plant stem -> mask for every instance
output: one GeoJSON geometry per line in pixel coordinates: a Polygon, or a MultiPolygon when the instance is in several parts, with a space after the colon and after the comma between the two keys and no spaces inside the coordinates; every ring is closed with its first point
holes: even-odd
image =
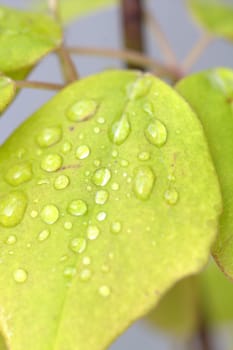
{"type": "Polygon", "coordinates": [[[208,330],[204,322],[202,322],[199,329],[199,338],[201,349],[199,350],[211,350],[212,348],[210,343],[208,334],[208,330]]]}
{"type": "Polygon", "coordinates": [[[60,90],[65,87],[63,84],[57,84],[44,82],[32,81],[15,81],[15,84],[17,88],[33,88],[37,89],[54,90],[60,90]]]}
{"type": "Polygon", "coordinates": [[[147,68],[154,72],[158,75],[168,77],[172,79],[180,79],[180,72],[177,71],[175,67],[167,65],[162,64],[156,60],[144,54],[139,53],[132,50],[121,50],[104,48],[84,47],[79,46],[77,47],[67,47],[68,51],[73,54],[84,55],[91,55],[103,57],[107,57],[115,59],[120,59],[132,64],[136,65],[142,68],[147,68]]]}
{"type": "MultiPolygon", "coordinates": [[[[133,50],[137,52],[144,53],[143,26],[143,17],[142,0],[121,0],[121,15],[123,32],[124,46],[128,49],[133,50]]],[[[128,62],[128,67],[131,68],[143,68],[137,65],[136,62],[128,62]]]]}
{"type": "Polygon", "coordinates": [[[182,64],[183,70],[187,72],[190,71],[193,66],[198,60],[202,54],[205,50],[210,44],[214,39],[212,36],[206,33],[203,35],[202,35],[185,59],[182,64]]]}
{"type": "Polygon", "coordinates": [[[155,38],[160,48],[166,62],[173,65],[178,64],[177,58],[171,46],[169,41],[166,36],[161,27],[155,16],[148,12],[149,11],[144,11],[144,19],[148,25],[154,35],[155,38]]]}

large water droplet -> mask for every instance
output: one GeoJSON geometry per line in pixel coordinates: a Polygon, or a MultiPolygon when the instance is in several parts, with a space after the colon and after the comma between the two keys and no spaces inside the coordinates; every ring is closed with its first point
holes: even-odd
{"type": "Polygon", "coordinates": [[[128,120],[128,117],[126,113],[124,113],[121,118],[121,119],[113,123],[110,130],[110,138],[112,142],[118,145],[120,145],[126,140],[130,133],[131,128],[130,124],[128,120]]]}
{"type": "Polygon", "coordinates": [[[59,212],[58,208],[54,205],[50,204],[51,205],[46,205],[42,210],[40,214],[41,218],[45,223],[50,225],[55,223],[58,220],[59,216],[59,212]]]}
{"type": "Polygon", "coordinates": [[[46,229],[44,230],[42,230],[38,235],[38,240],[42,242],[43,241],[44,241],[48,238],[50,234],[50,230],[46,229]]]}
{"type": "Polygon", "coordinates": [[[158,147],[162,147],[166,142],[167,140],[167,130],[164,124],[158,120],[155,120],[149,124],[145,130],[145,135],[148,141],[152,144],[158,147]]]}
{"type": "Polygon", "coordinates": [[[13,227],[20,223],[22,221],[27,205],[27,199],[25,195],[21,192],[13,192],[1,198],[0,199],[0,224],[6,227],[13,227]]]}
{"type": "Polygon", "coordinates": [[[135,82],[134,82],[129,85],[127,89],[128,94],[128,98],[131,100],[137,99],[143,97],[148,93],[152,83],[152,77],[148,75],[143,77],[138,78],[135,82]]]}
{"type": "Polygon", "coordinates": [[[105,285],[101,286],[99,288],[99,293],[101,296],[106,298],[110,296],[111,292],[111,290],[109,286],[105,285]]]}
{"type": "Polygon", "coordinates": [[[38,134],[38,135],[36,139],[39,146],[43,148],[49,147],[59,142],[62,136],[62,131],[60,127],[49,127],[44,129],[38,134]]]}
{"type": "Polygon", "coordinates": [[[122,224],[119,222],[113,222],[111,225],[111,232],[114,233],[119,233],[122,229],[122,224]]]}
{"type": "Polygon", "coordinates": [[[54,188],[58,190],[60,190],[64,189],[69,185],[70,181],[68,176],[64,175],[61,175],[57,177],[54,182],[54,188]]]}
{"type": "Polygon", "coordinates": [[[69,120],[75,122],[79,122],[84,121],[88,119],[94,115],[97,109],[98,105],[96,101],[88,99],[86,99],[77,102],[70,107],[69,108],[66,112],[66,114],[69,120]]]}
{"type": "Polygon", "coordinates": [[[169,205],[175,205],[177,202],[179,198],[179,195],[176,189],[172,188],[174,189],[171,189],[167,190],[164,194],[164,198],[169,205]]]}
{"type": "Polygon", "coordinates": [[[80,254],[85,251],[87,244],[86,239],[82,237],[78,238],[76,238],[72,239],[70,243],[70,247],[73,252],[80,253],[80,254]]]}
{"type": "Polygon", "coordinates": [[[74,216],[82,216],[86,214],[88,209],[87,204],[82,200],[73,200],[69,205],[67,209],[68,213],[74,216]]]}
{"type": "Polygon", "coordinates": [[[28,274],[26,270],[20,268],[16,270],[15,270],[13,274],[14,280],[18,283],[24,283],[27,279],[28,278],[28,274]]]}
{"type": "Polygon", "coordinates": [[[99,168],[101,169],[97,169],[94,174],[93,179],[94,184],[98,186],[102,186],[102,187],[106,185],[110,181],[111,177],[111,173],[109,169],[107,168],[99,168]]]}
{"type": "Polygon", "coordinates": [[[76,158],[81,160],[84,159],[88,157],[90,153],[90,150],[88,146],[86,145],[82,145],[78,147],[76,151],[76,158]]]}
{"type": "Polygon", "coordinates": [[[135,175],[133,188],[135,194],[139,199],[144,200],[148,199],[152,191],[154,184],[155,180],[155,176],[151,168],[147,167],[142,167],[138,168],[135,175]]]}
{"type": "Polygon", "coordinates": [[[91,225],[89,227],[88,225],[87,232],[87,236],[89,240],[94,240],[99,236],[100,232],[99,228],[97,226],[91,225]]]}
{"type": "Polygon", "coordinates": [[[108,199],[109,195],[110,194],[106,191],[104,190],[100,190],[96,192],[95,199],[96,204],[103,205],[105,204],[108,199]]]}
{"type": "Polygon", "coordinates": [[[17,186],[23,183],[30,181],[32,177],[32,171],[31,164],[25,162],[13,166],[8,170],[5,176],[6,181],[11,185],[13,186],[17,186]]]}
{"type": "Polygon", "coordinates": [[[49,172],[54,172],[61,168],[63,161],[61,156],[57,154],[49,154],[45,156],[44,157],[41,161],[41,168],[46,171],[49,172]]]}

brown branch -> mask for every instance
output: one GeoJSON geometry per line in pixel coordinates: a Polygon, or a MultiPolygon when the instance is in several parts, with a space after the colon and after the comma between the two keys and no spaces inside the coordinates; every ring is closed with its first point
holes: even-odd
{"type": "Polygon", "coordinates": [[[61,84],[57,84],[44,82],[32,81],[15,81],[15,84],[17,88],[33,88],[37,89],[54,90],[60,90],[64,88],[65,86],[61,84]]]}

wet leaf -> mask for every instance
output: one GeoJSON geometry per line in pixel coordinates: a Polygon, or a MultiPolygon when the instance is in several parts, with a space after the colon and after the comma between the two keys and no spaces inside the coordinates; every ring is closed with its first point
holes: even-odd
{"type": "Polygon", "coordinates": [[[0,149],[0,260],[0,285],[4,286],[0,295],[0,320],[11,349],[74,349],[78,346],[82,350],[98,350],[106,348],[116,336],[155,305],[166,290],[179,279],[200,270],[207,260],[211,244],[215,238],[216,227],[221,206],[221,200],[217,180],[200,123],[189,107],[174,90],[153,76],[123,71],[110,71],[81,80],[60,93],[17,130],[13,135],[0,149]]]}
{"type": "Polygon", "coordinates": [[[218,36],[223,37],[227,39],[233,40],[233,8],[232,4],[227,3],[221,0],[190,0],[187,2],[194,16],[201,25],[210,32],[218,36]]]}
{"type": "Polygon", "coordinates": [[[9,78],[4,76],[3,76],[0,75],[0,115],[3,111],[9,104],[13,99],[15,95],[16,91],[15,83],[9,78]]]}
{"type": "Polygon", "coordinates": [[[60,45],[62,36],[60,28],[56,22],[47,15],[35,13],[25,12],[2,6],[0,6],[1,31],[0,40],[1,51],[0,60],[0,71],[7,73],[23,70],[30,67],[40,60],[40,59],[60,45]]]}
{"type": "Polygon", "coordinates": [[[219,235],[213,249],[214,257],[221,268],[229,277],[233,278],[233,222],[232,218],[233,202],[233,189],[232,185],[233,181],[232,163],[233,141],[233,126],[232,122],[233,114],[233,71],[229,69],[220,68],[196,74],[185,79],[178,84],[177,89],[186,99],[197,113],[203,125],[209,144],[212,155],[217,171],[222,190],[224,207],[223,213],[220,219],[219,235]]]}

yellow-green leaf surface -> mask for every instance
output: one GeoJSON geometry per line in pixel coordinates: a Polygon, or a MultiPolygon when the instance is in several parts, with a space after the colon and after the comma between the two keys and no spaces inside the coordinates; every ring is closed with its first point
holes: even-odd
{"type": "Polygon", "coordinates": [[[233,277],[233,220],[232,216],[233,206],[233,180],[232,163],[233,141],[233,71],[229,69],[220,68],[196,74],[185,79],[178,84],[177,89],[187,100],[197,113],[203,125],[207,137],[214,162],[218,173],[223,195],[224,210],[220,219],[219,236],[213,248],[214,257],[221,268],[228,276],[233,277]]]}
{"type": "Polygon", "coordinates": [[[105,349],[114,338],[136,319],[144,314],[157,303],[161,295],[175,282],[185,276],[199,271],[206,262],[209,254],[210,246],[215,238],[218,215],[221,209],[221,199],[217,180],[200,123],[185,101],[171,88],[151,75],[143,75],[136,72],[110,71],[77,82],[60,93],[17,130],[0,150],[0,260],[0,314],[1,326],[11,350],[33,349],[38,350],[64,349],[96,350],[105,349]]]}
{"type": "Polygon", "coordinates": [[[0,75],[0,113],[4,112],[3,111],[9,104],[13,99],[15,95],[16,91],[15,84],[10,78],[3,76],[0,75]]]}
{"type": "Polygon", "coordinates": [[[188,4],[194,16],[200,23],[205,28],[210,32],[218,36],[233,40],[233,5],[228,4],[221,0],[189,0],[188,4]]]}
{"type": "Polygon", "coordinates": [[[62,35],[60,27],[53,19],[46,15],[35,13],[25,12],[6,7],[0,6],[0,45],[1,49],[0,62],[0,71],[5,73],[18,71],[27,67],[30,67],[40,59],[60,45],[62,35]]]}

